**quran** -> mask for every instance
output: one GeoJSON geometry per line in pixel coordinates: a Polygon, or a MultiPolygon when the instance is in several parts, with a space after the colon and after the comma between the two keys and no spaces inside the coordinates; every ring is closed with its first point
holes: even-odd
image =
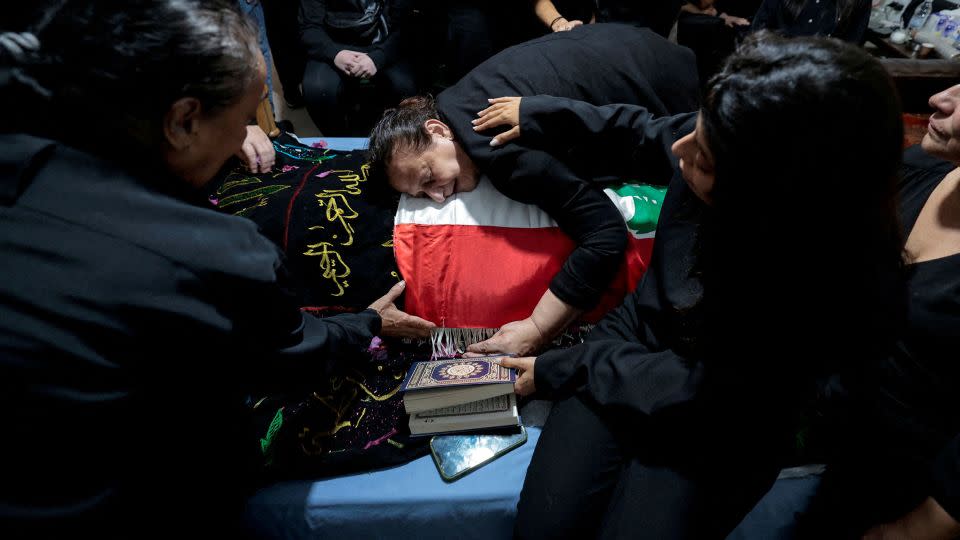
{"type": "Polygon", "coordinates": [[[414,362],[401,386],[405,410],[410,414],[409,426],[412,434],[417,435],[515,426],[519,425],[514,388],[516,373],[494,361],[495,357],[463,358],[414,362]]]}

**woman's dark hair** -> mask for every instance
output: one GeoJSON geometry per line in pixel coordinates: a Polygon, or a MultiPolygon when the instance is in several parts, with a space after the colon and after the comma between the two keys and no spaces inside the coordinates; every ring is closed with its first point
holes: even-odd
{"type": "MultiPolygon", "coordinates": [[[[835,35],[847,27],[855,10],[859,7],[865,4],[869,0],[837,0],[836,5],[836,31],[835,35]]],[[[792,20],[797,20],[801,12],[809,0],[782,0],[781,9],[785,10],[792,20]]]]}
{"type": "Polygon", "coordinates": [[[435,100],[430,96],[414,96],[401,101],[396,108],[387,109],[371,132],[368,153],[371,170],[371,175],[374,179],[373,185],[386,186],[386,169],[397,152],[423,152],[431,143],[432,139],[423,124],[428,120],[439,118],[435,100]]]}
{"type": "Polygon", "coordinates": [[[903,132],[899,101],[892,80],[876,60],[859,48],[834,39],[810,37],[787,39],[762,31],[747,40],[710,81],[701,112],[701,128],[714,162],[715,182],[711,206],[698,230],[698,263],[703,285],[704,343],[746,359],[758,353],[768,362],[802,360],[814,368],[820,361],[853,360],[884,350],[901,319],[905,300],[902,283],[902,242],[893,200],[902,150],[903,132]]]}
{"type": "Polygon", "coordinates": [[[4,128],[54,137],[81,146],[112,144],[137,149],[156,143],[161,134],[161,121],[172,103],[185,96],[196,97],[205,111],[214,111],[236,102],[256,77],[257,31],[230,0],[72,0],[48,3],[40,18],[28,28],[39,40],[39,48],[21,53],[0,52],[0,94],[8,104],[15,103],[17,109],[37,116],[15,115],[13,124],[4,128]]]}

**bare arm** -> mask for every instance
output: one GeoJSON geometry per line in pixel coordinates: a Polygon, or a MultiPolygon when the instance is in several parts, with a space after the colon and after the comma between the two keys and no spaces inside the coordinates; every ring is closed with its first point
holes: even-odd
{"type": "Polygon", "coordinates": [[[551,0],[535,0],[534,7],[534,12],[540,21],[553,32],[566,31],[583,24],[580,20],[569,21],[561,15],[551,0]]]}
{"type": "Polygon", "coordinates": [[[501,352],[522,355],[531,354],[543,348],[559,334],[583,312],[564,302],[548,289],[543,295],[530,316],[523,320],[511,322],[503,326],[494,336],[487,340],[467,347],[468,352],[485,354],[501,352]]]}

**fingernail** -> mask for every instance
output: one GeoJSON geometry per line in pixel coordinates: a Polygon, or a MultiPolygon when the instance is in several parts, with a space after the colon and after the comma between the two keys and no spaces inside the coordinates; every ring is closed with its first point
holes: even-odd
{"type": "Polygon", "coordinates": [[[489,144],[491,146],[497,146],[500,144],[498,140],[495,138],[491,140],[489,144]]]}
{"type": "Polygon", "coordinates": [[[487,101],[491,103],[493,102],[493,98],[488,98],[487,101]]]}
{"type": "Polygon", "coordinates": [[[402,280],[398,282],[398,285],[405,287],[405,280],[402,280]]]}
{"type": "Polygon", "coordinates": [[[476,124],[479,120],[480,119],[475,119],[471,121],[472,124],[476,124]]]}
{"type": "Polygon", "coordinates": [[[479,127],[475,125],[472,129],[476,131],[480,130],[479,129],[479,127]]]}

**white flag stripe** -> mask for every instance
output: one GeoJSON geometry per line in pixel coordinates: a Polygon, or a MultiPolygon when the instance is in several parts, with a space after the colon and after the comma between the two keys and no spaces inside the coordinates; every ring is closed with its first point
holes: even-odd
{"type": "MultiPolygon", "coordinates": [[[[487,178],[481,177],[476,190],[455,194],[442,203],[437,203],[428,198],[416,198],[402,194],[395,218],[395,224],[493,226],[515,228],[548,228],[557,227],[556,222],[545,212],[537,206],[521,203],[505,196],[498,191],[487,178]]],[[[634,202],[632,197],[621,197],[608,188],[605,192],[618,208],[626,221],[634,214],[634,202]]],[[[654,237],[650,232],[635,238],[654,237]]]]}

